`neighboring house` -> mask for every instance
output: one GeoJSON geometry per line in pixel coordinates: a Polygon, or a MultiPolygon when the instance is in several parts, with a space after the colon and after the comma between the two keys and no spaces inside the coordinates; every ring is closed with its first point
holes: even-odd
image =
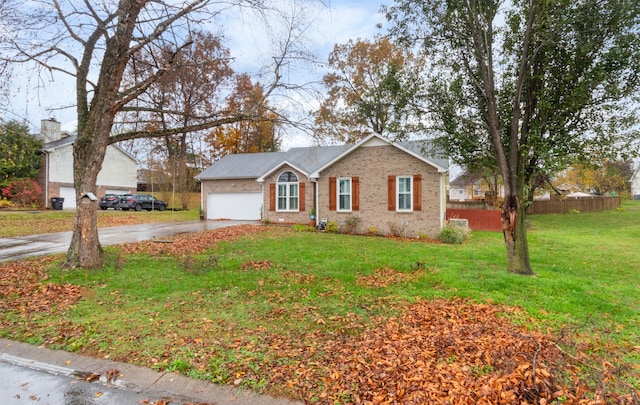
{"type": "MultiPolygon", "coordinates": [[[[491,193],[491,188],[487,182],[480,173],[465,172],[449,183],[449,201],[474,201],[485,200],[487,197],[487,193],[491,193]]],[[[501,184],[498,188],[498,197],[500,198],[504,197],[504,188],[501,184]]]]}
{"type": "Polygon", "coordinates": [[[225,219],[263,220],[275,223],[309,223],[311,213],[315,214],[314,223],[319,224],[323,219],[343,225],[348,218],[359,218],[359,233],[375,230],[383,234],[394,234],[415,237],[422,233],[434,237],[440,230],[445,220],[446,208],[446,187],[448,179],[448,159],[434,156],[429,150],[430,145],[419,141],[394,143],[374,133],[354,145],[294,148],[286,152],[258,153],[227,155],[195,177],[201,181],[203,216],[207,219],[225,219]]]}
{"type": "MultiPolygon", "coordinates": [[[[43,191],[43,205],[51,208],[51,198],[64,198],[63,208],[76,209],[76,195],[74,187],[73,170],[73,144],[77,136],[61,131],[61,124],[53,119],[41,120],[41,132],[38,136],[43,140],[44,144],[41,151],[44,155],[41,165],[41,169],[37,181],[43,191]]],[[[136,174],[137,168],[137,160],[115,144],[107,147],[102,169],[98,175],[96,197],[100,198],[108,193],[119,194],[135,192],[137,184],[136,174]]]]}

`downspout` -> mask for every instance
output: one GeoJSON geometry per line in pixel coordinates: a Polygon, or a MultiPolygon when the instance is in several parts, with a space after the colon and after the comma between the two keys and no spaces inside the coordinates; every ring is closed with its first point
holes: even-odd
{"type": "Polygon", "coordinates": [[[260,219],[263,224],[265,224],[266,217],[265,198],[265,183],[264,179],[260,178],[255,179],[261,186],[262,204],[261,206],[260,219]]]}
{"type": "Polygon", "coordinates": [[[45,204],[45,208],[50,208],[49,195],[49,185],[50,157],[50,153],[53,152],[53,149],[42,149],[42,151],[45,156],[45,176],[44,180],[45,204]]]}
{"type": "Polygon", "coordinates": [[[205,206],[205,201],[207,201],[204,194],[204,183],[201,179],[200,181],[201,195],[201,207],[200,220],[206,220],[208,215],[207,210],[205,206]]]}
{"type": "Polygon", "coordinates": [[[319,223],[320,214],[319,209],[319,184],[317,180],[310,180],[314,182],[315,193],[314,198],[315,219],[315,224],[316,228],[318,227],[319,223]]]}
{"type": "Polygon", "coordinates": [[[447,195],[448,172],[442,172],[440,179],[440,228],[443,228],[446,222],[447,195]]]}

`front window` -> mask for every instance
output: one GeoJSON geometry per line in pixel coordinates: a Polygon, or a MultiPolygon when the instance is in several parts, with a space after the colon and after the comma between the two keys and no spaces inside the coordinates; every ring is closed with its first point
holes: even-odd
{"type": "Polygon", "coordinates": [[[351,211],[352,208],[351,203],[352,189],[351,178],[338,178],[338,187],[337,200],[338,211],[351,211]]]}
{"type": "Polygon", "coordinates": [[[298,211],[298,204],[299,200],[298,189],[299,189],[298,178],[295,173],[289,171],[281,173],[277,180],[277,211],[298,211]]]}
{"type": "Polygon", "coordinates": [[[412,211],[412,203],[413,199],[412,186],[412,176],[407,176],[403,177],[397,177],[397,211],[412,211]]]}

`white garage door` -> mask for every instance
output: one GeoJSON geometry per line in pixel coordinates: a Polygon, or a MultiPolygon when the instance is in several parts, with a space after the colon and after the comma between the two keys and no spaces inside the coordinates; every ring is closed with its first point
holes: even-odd
{"type": "Polygon", "coordinates": [[[207,219],[224,219],[247,220],[259,220],[261,215],[262,203],[262,193],[258,192],[244,192],[242,193],[209,193],[207,197],[207,219]]]}
{"type": "Polygon", "coordinates": [[[106,189],[105,192],[105,194],[128,194],[129,192],[129,190],[117,189],[106,189]]]}
{"type": "Polygon", "coordinates": [[[60,187],[60,196],[51,196],[54,197],[59,197],[64,198],[63,205],[63,209],[76,209],[76,200],[75,189],[72,187],[60,187]]]}

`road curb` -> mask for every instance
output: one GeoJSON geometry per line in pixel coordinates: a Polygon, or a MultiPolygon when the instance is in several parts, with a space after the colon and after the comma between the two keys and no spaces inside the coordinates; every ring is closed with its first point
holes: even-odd
{"type": "Polygon", "coordinates": [[[75,370],[66,367],[62,367],[33,360],[26,359],[5,353],[0,353],[0,361],[19,366],[35,370],[42,371],[52,374],[67,376],[71,376],[75,374],[75,370]]]}
{"type": "Polygon", "coordinates": [[[109,387],[171,399],[172,403],[202,403],[220,405],[299,405],[303,403],[280,398],[256,394],[229,386],[219,385],[173,373],[164,373],[126,363],[116,362],[106,359],[100,359],[46,348],[0,338],[0,361],[35,370],[66,376],[75,376],[81,379],[91,377],[97,382],[108,385],[109,387]],[[118,370],[116,378],[111,380],[114,370],[118,370]]]}

